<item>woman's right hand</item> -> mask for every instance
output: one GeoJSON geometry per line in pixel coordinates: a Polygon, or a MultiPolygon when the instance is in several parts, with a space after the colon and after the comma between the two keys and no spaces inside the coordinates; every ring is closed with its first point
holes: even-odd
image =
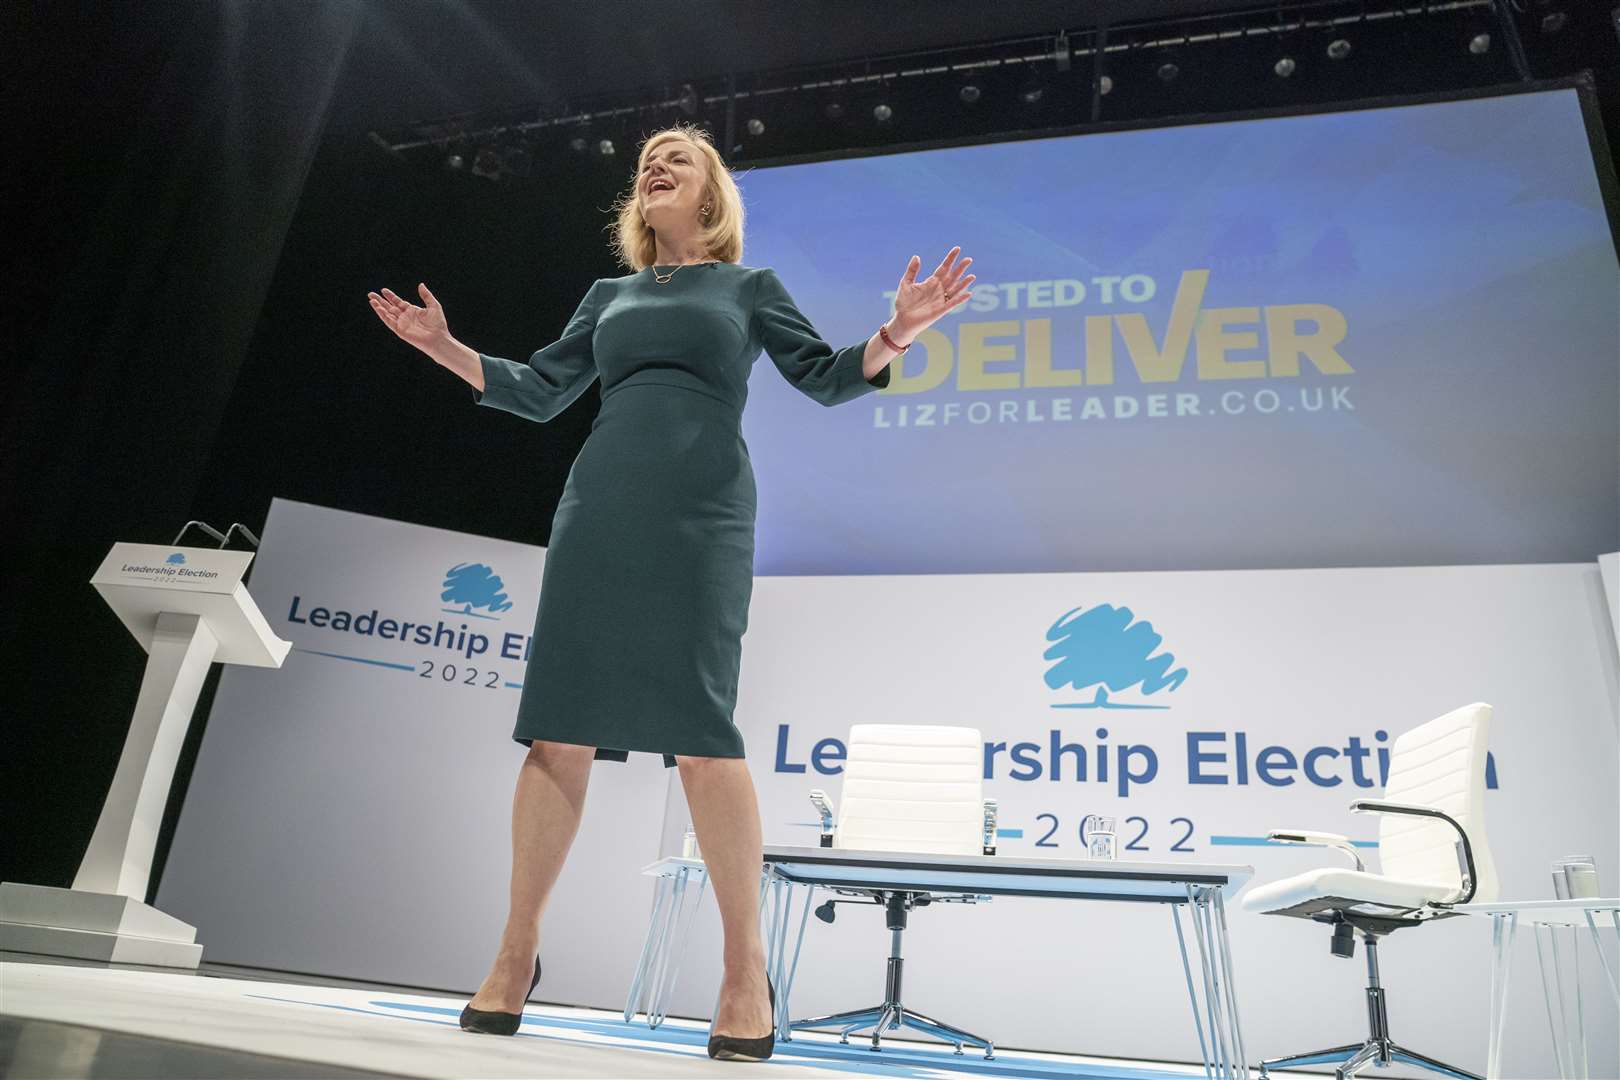
{"type": "Polygon", "coordinates": [[[371,305],[385,324],[401,339],[431,356],[439,349],[451,341],[443,309],[425,284],[421,283],[418,287],[426,306],[416,306],[404,300],[385,287],[380,294],[373,292],[368,294],[371,305]]]}

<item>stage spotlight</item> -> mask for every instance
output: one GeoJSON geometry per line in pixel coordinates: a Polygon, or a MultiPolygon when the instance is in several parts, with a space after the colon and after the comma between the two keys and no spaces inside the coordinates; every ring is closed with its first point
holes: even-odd
{"type": "Polygon", "coordinates": [[[816,908],[814,912],[817,917],[822,921],[830,924],[834,922],[836,912],[834,907],[835,901],[830,900],[816,908]]]}
{"type": "Polygon", "coordinates": [[[1278,59],[1273,66],[1274,73],[1279,77],[1286,78],[1292,75],[1296,69],[1296,62],[1290,57],[1285,56],[1278,59]]]}
{"type": "Polygon", "coordinates": [[[888,122],[892,117],[893,111],[889,105],[885,103],[879,103],[873,109],[872,114],[875,120],[880,123],[888,122]]]}
{"type": "Polygon", "coordinates": [[[519,143],[507,149],[504,155],[503,163],[505,173],[512,176],[523,177],[529,176],[532,170],[533,157],[530,147],[524,143],[519,143]]]}
{"type": "Polygon", "coordinates": [[[612,156],[616,153],[614,144],[612,140],[604,138],[597,145],[598,152],[603,156],[612,156]]]}
{"type": "Polygon", "coordinates": [[[1491,37],[1489,33],[1482,32],[1475,35],[1470,39],[1468,47],[1471,54],[1476,55],[1483,55],[1489,51],[1491,43],[1491,37]]]}
{"type": "Polygon", "coordinates": [[[1033,69],[1028,72],[1021,85],[1018,95],[1019,99],[1024,105],[1031,106],[1039,104],[1044,96],[1045,89],[1044,84],[1038,74],[1033,69]]]}
{"type": "Polygon", "coordinates": [[[1327,46],[1326,53],[1329,58],[1336,60],[1342,60],[1349,56],[1352,50],[1351,42],[1342,38],[1336,38],[1327,46]]]}
{"type": "Polygon", "coordinates": [[[471,170],[472,174],[491,179],[499,179],[503,174],[505,170],[499,155],[493,147],[486,146],[479,149],[475,156],[471,170]]]}

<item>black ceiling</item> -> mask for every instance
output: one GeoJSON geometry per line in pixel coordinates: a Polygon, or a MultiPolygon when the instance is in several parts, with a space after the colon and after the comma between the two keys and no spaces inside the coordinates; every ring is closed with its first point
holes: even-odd
{"type": "Polygon", "coordinates": [[[685,3],[616,0],[597,2],[496,3],[491,0],[401,1],[368,4],[349,57],[346,83],[334,100],[333,124],[380,129],[462,113],[534,104],[552,108],[579,97],[748,72],[965,45],[1093,27],[1105,20],[1112,25],[1264,7],[1251,0],[1027,0],[989,4],[981,0],[933,0],[907,3],[866,0],[701,0],[685,3]]]}

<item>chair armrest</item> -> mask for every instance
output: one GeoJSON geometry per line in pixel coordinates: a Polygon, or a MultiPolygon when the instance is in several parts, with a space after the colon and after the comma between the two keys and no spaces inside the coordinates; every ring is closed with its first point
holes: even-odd
{"type": "Polygon", "coordinates": [[[996,824],[998,813],[998,803],[996,799],[988,798],[983,800],[983,837],[982,854],[987,855],[994,855],[996,851],[996,824]]]}
{"type": "Polygon", "coordinates": [[[1354,813],[1389,814],[1431,818],[1443,821],[1455,831],[1458,837],[1456,847],[1462,885],[1455,897],[1444,902],[1446,906],[1470,902],[1477,888],[1477,873],[1468,835],[1457,821],[1438,809],[1421,805],[1400,803],[1390,801],[1365,799],[1352,801],[1349,808],[1354,813]]]}
{"type": "Polygon", "coordinates": [[[820,816],[820,827],[819,842],[821,847],[832,847],[834,835],[834,817],[832,803],[823,789],[812,789],[809,795],[810,800],[820,816]]]}
{"type": "Polygon", "coordinates": [[[1318,845],[1332,847],[1341,851],[1350,857],[1357,871],[1365,872],[1365,864],[1348,837],[1337,834],[1300,830],[1287,829],[1270,831],[1268,839],[1278,843],[1293,844],[1318,845]]]}

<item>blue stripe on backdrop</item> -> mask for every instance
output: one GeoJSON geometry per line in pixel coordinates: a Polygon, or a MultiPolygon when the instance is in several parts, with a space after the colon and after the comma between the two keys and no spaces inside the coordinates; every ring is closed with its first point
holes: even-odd
{"type": "MultiPolygon", "coordinates": [[[[1215,846],[1324,846],[1326,845],[1309,845],[1287,844],[1264,837],[1242,836],[1210,835],[1210,845],[1215,846]]],[[[1378,841],[1364,841],[1350,840],[1351,844],[1356,847],[1367,848],[1378,848],[1378,841]]]]}
{"type": "Polygon", "coordinates": [[[377,666],[413,672],[417,669],[413,665],[389,662],[342,654],[317,650],[301,648],[295,646],[294,651],[302,652],[377,666]]]}

